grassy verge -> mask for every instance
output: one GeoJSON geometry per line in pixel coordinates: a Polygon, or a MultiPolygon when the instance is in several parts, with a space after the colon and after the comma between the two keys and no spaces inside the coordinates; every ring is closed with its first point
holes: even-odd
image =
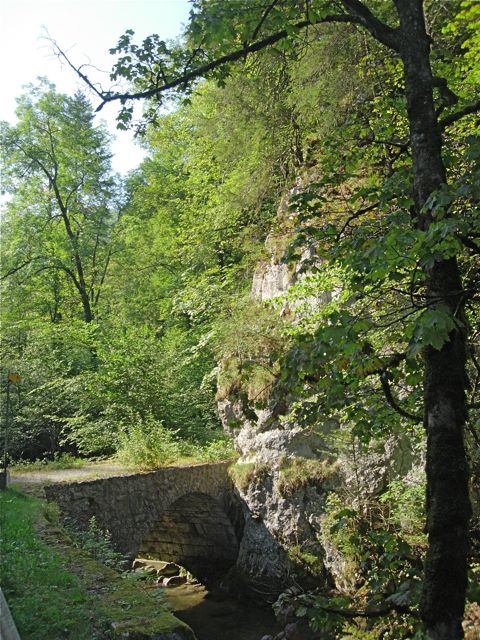
{"type": "Polygon", "coordinates": [[[251,484],[258,480],[262,480],[272,472],[269,465],[262,463],[234,463],[229,468],[229,473],[234,483],[241,491],[246,492],[251,484]]]}
{"type": "Polygon", "coordinates": [[[0,580],[19,632],[23,640],[50,640],[54,639],[91,640],[102,637],[92,616],[92,599],[81,587],[77,578],[65,569],[58,554],[53,552],[35,533],[35,523],[41,516],[42,502],[11,490],[0,493],[0,580]]]}
{"type": "Polygon", "coordinates": [[[291,495],[297,490],[303,487],[315,485],[321,485],[335,473],[338,466],[334,463],[325,460],[311,459],[296,457],[298,458],[285,459],[280,467],[279,474],[278,487],[281,494],[285,497],[291,495]]]}
{"type": "Polygon", "coordinates": [[[55,515],[44,502],[10,489],[0,493],[0,580],[22,640],[119,640],[126,637],[148,639],[148,638],[193,640],[193,634],[187,626],[178,620],[163,606],[146,592],[134,581],[105,566],[80,549],[74,547],[71,540],[62,528],[45,520],[45,511],[55,522],[55,515]]]}

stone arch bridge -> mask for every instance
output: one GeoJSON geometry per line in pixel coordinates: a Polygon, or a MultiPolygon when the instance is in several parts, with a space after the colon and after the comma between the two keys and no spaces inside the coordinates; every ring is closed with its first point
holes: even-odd
{"type": "Polygon", "coordinates": [[[87,529],[90,519],[94,516],[99,527],[110,532],[114,547],[129,557],[144,555],[174,562],[186,567],[200,578],[206,580],[218,577],[236,563],[242,533],[243,517],[240,505],[234,494],[232,482],[228,474],[228,463],[223,462],[183,467],[167,467],[151,472],[140,473],[76,482],[45,485],[46,498],[57,503],[63,516],[82,529],[87,529]]]}

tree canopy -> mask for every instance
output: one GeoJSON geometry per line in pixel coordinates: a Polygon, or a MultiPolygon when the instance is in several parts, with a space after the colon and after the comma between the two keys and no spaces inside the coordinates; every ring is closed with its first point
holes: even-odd
{"type": "MultiPolygon", "coordinates": [[[[111,51],[116,57],[110,80],[125,83],[119,91],[99,89],[79,68],[77,72],[98,99],[97,112],[108,102],[120,103],[119,127],[138,126],[152,155],[130,179],[116,208],[109,198],[118,193],[106,175],[108,154],[97,153],[106,139],[90,125],[92,112],[81,95],[69,100],[50,92],[20,101],[19,125],[5,128],[8,174],[16,195],[8,205],[7,279],[22,305],[18,278],[41,283],[40,295],[55,325],[62,286],[81,304],[84,325],[96,325],[87,341],[96,366],[86,379],[64,369],[61,374],[85,389],[82,407],[67,406],[57,422],[64,425],[67,440],[92,451],[106,446],[108,432],[115,431],[118,445],[134,435],[153,456],[156,430],[170,447],[221,446],[214,407],[215,377],[219,374],[218,393],[242,393],[253,412],[273,397],[295,397],[283,419],[309,428],[330,417],[346,425],[361,443],[398,430],[422,441],[418,425],[423,424],[426,443],[426,528],[428,535],[420,610],[425,634],[434,640],[462,638],[469,552],[469,466],[478,466],[478,366],[479,172],[480,9],[477,2],[365,1],[197,0],[181,43],[166,43],[154,34],[138,45],[128,30],[111,51]],[[250,281],[257,261],[267,259],[264,243],[276,244],[277,258],[308,273],[268,309],[249,300],[250,281]],[[143,122],[133,123],[133,101],[145,101],[143,122]],[[85,123],[85,137],[72,136],[73,121],[85,123]],[[277,211],[279,200],[288,191],[288,206],[277,211]],[[19,227],[28,228],[30,238],[19,240],[19,227]],[[170,113],[161,110],[169,99],[175,107],[170,113]]],[[[385,600],[402,615],[409,615],[419,581],[410,575],[385,600]]],[[[50,348],[58,353],[58,336],[50,335],[50,348]]],[[[409,638],[409,625],[393,632],[409,638]]],[[[26,347],[11,337],[17,354],[26,347]]]]}

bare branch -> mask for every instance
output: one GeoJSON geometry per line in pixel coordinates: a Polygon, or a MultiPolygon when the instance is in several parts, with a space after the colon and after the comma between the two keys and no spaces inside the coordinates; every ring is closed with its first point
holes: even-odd
{"type": "Polygon", "coordinates": [[[466,116],[480,111],[480,101],[475,102],[475,103],[468,105],[462,109],[446,117],[439,121],[439,126],[441,130],[442,130],[466,116]]]}
{"type": "Polygon", "coordinates": [[[50,38],[50,41],[54,48],[55,53],[57,57],[63,59],[67,64],[87,85],[97,96],[99,99],[104,100],[105,93],[97,88],[88,77],[88,76],[81,71],[82,67],[75,67],[68,57],[66,53],[62,50],[56,41],[50,38]]]}

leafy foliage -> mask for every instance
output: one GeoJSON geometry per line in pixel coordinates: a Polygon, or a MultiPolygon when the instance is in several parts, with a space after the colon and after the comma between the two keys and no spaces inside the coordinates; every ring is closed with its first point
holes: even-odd
{"type": "MultiPolygon", "coordinates": [[[[424,2],[430,40],[424,46],[434,74],[423,95],[432,96],[430,141],[440,173],[426,186],[430,169],[419,154],[407,53],[398,42],[400,10],[416,3],[354,2],[270,2],[195,0],[183,43],[166,43],[153,34],[138,45],[128,30],[112,51],[117,57],[111,81],[125,81],[125,93],[96,94],[104,102],[121,99],[120,127],[131,125],[134,98],[149,101],[140,127],[151,156],[120,190],[109,173],[105,134],[91,125],[91,110],[84,97],[57,96],[51,88],[38,89],[21,100],[17,127],[4,126],[8,190],[16,191],[6,210],[5,283],[11,300],[4,310],[6,362],[24,375],[24,399],[15,408],[13,457],[34,457],[67,449],[85,454],[116,451],[133,463],[149,468],[185,456],[222,457],[229,446],[220,436],[215,406],[216,375],[220,381],[216,399],[240,400],[245,411],[267,407],[272,397],[289,398],[278,424],[322,429],[325,423],[343,425],[339,433],[362,447],[396,433],[416,441],[422,417],[439,413],[431,408],[433,362],[453,351],[460,372],[441,371],[438,380],[447,388],[440,401],[459,399],[457,422],[463,431],[467,392],[471,412],[466,449],[474,467],[478,465],[478,350],[479,194],[478,61],[478,10],[473,2],[424,2]],[[254,265],[273,256],[291,264],[292,288],[267,306],[252,302],[249,291],[254,265]],[[163,116],[158,112],[163,100],[181,95],[188,97],[163,116]],[[276,207],[286,189],[289,193],[289,211],[276,207]],[[73,123],[82,124],[82,135],[75,139],[73,123]],[[279,246],[266,255],[263,242],[279,246]]],[[[338,636],[400,638],[416,633],[420,562],[424,549],[418,486],[403,490],[393,483],[376,504],[364,506],[331,496],[327,511],[330,540],[346,558],[356,593],[306,594],[300,598],[297,613],[338,636]],[[396,622],[385,618],[382,607],[400,614],[396,622]]],[[[324,475],[310,462],[283,470],[286,490],[324,475]]],[[[244,490],[268,468],[239,464],[233,471],[244,490]]]]}
{"type": "Polygon", "coordinates": [[[95,558],[107,566],[120,571],[126,569],[128,565],[128,560],[120,553],[114,550],[112,545],[110,532],[102,530],[97,523],[95,515],[89,519],[89,525],[87,531],[70,531],[78,546],[95,558]]]}

